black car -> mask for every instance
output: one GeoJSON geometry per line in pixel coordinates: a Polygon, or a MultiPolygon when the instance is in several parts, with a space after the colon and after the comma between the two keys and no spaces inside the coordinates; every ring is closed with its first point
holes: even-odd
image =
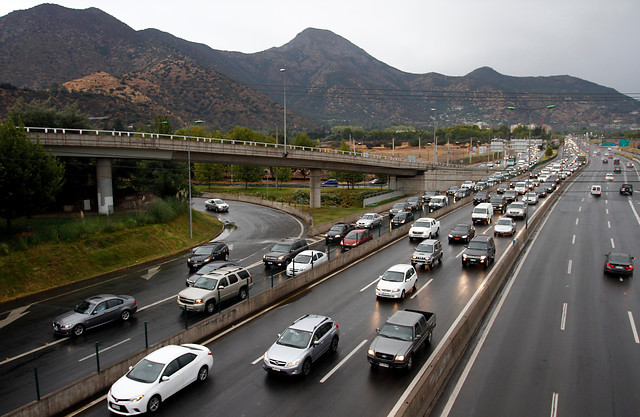
{"type": "Polygon", "coordinates": [[[502,196],[504,195],[495,195],[490,198],[489,202],[492,204],[494,212],[499,212],[503,215],[506,210],[506,205],[507,207],[506,199],[502,196]]]}
{"type": "Polygon", "coordinates": [[[496,190],[498,194],[504,194],[508,189],[509,191],[510,187],[508,183],[501,183],[496,190]]]}
{"type": "Polygon", "coordinates": [[[545,198],[547,195],[547,190],[543,185],[536,187],[534,191],[538,197],[539,198],[545,198]]]}
{"type": "Polygon", "coordinates": [[[404,211],[396,214],[391,221],[391,227],[394,228],[402,226],[411,222],[414,220],[414,215],[413,211],[404,211]]]}
{"type": "Polygon", "coordinates": [[[229,260],[229,248],[227,244],[223,242],[212,242],[195,248],[192,253],[187,259],[187,264],[190,271],[192,272],[212,261],[217,260],[229,260]]]}
{"type": "Polygon", "coordinates": [[[619,174],[622,172],[620,167],[619,166],[615,166],[617,167],[614,167],[613,172],[615,175],[616,173],[619,174]]]}
{"type": "Polygon", "coordinates": [[[276,243],[269,252],[263,255],[263,262],[265,267],[276,266],[280,267],[288,265],[297,254],[308,249],[308,245],[305,239],[299,238],[291,238],[289,239],[284,239],[276,243]]]}
{"type": "Polygon", "coordinates": [[[339,243],[346,234],[350,231],[356,227],[352,224],[344,223],[338,223],[333,225],[330,230],[326,233],[325,238],[325,242],[327,245],[333,243],[339,243]]]}
{"type": "Polygon", "coordinates": [[[186,279],[186,286],[192,286],[201,276],[226,266],[239,266],[234,263],[229,261],[214,261],[208,263],[200,268],[193,274],[189,275],[186,279]]]}
{"type": "Polygon", "coordinates": [[[398,202],[400,203],[395,203],[389,211],[389,217],[392,218],[398,213],[402,211],[411,211],[411,207],[410,203],[406,202],[398,202]]]}
{"type": "Polygon", "coordinates": [[[480,191],[475,194],[475,195],[473,199],[473,204],[475,205],[486,202],[490,202],[491,196],[488,191],[480,191]]]}
{"type": "Polygon", "coordinates": [[[514,190],[510,190],[512,189],[505,191],[503,195],[507,204],[509,204],[515,201],[517,201],[517,192],[514,190]]]}
{"type": "Polygon", "coordinates": [[[475,235],[475,226],[468,224],[457,224],[450,232],[448,236],[449,243],[458,242],[469,242],[475,235]]]}
{"type": "Polygon", "coordinates": [[[423,203],[428,205],[428,204],[433,196],[439,195],[441,194],[439,190],[426,190],[422,197],[423,203]]]}
{"type": "Polygon", "coordinates": [[[420,196],[413,196],[408,198],[407,202],[410,204],[411,210],[415,211],[423,209],[422,208],[422,197],[420,196]]]}
{"type": "Polygon", "coordinates": [[[633,260],[635,258],[626,253],[611,252],[605,255],[604,274],[621,275],[629,276],[633,275],[633,260]]]}
{"type": "Polygon", "coordinates": [[[487,268],[489,264],[493,263],[495,259],[495,244],[492,236],[481,235],[475,237],[470,241],[462,255],[462,266],[465,267],[471,263],[475,263],[480,264],[487,268]]]}
{"type": "Polygon", "coordinates": [[[622,184],[619,191],[620,193],[620,195],[633,195],[633,188],[632,184],[627,183],[623,183],[625,184],[622,184]]]}
{"type": "Polygon", "coordinates": [[[451,196],[455,196],[456,191],[461,188],[458,186],[457,186],[453,185],[455,186],[450,186],[447,190],[446,195],[451,196]]]}
{"type": "Polygon", "coordinates": [[[470,188],[458,188],[460,189],[456,190],[454,196],[456,200],[470,196],[472,191],[470,188]]]}

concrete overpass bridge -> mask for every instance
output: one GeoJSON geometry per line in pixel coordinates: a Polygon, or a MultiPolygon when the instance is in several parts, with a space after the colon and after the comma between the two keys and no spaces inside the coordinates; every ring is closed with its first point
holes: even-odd
{"type": "Polygon", "coordinates": [[[312,208],[320,207],[321,174],[323,170],[356,172],[390,176],[389,189],[403,191],[408,194],[418,194],[429,188],[442,189],[469,179],[477,179],[488,174],[488,168],[477,168],[458,165],[435,164],[357,152],[340,151],[332,149],[304,147],[278,144],[176,135],[166,135],[153,133],[26,127],[27,137],[34,141],[38,141],[55,156],[97,158],[97,168],[98,208],[100,213],[105,214],[113,210],[111,160],[118,159],[158,160],[226,164],[257,165],[275,167],[303,168],[310,170],[310,204],[312,208]]]}

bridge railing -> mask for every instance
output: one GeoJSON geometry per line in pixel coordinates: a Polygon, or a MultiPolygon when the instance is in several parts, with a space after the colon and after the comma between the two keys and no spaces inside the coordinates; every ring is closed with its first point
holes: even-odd
{"type": "MultiPolygon", "coordinates": [[[[91,136],[137,137],[144,139],[162,139],[190,141],[209,143],[214,143],[272,148],[281,149],[285,151],[297,150],[311,152],[318,152],[354,156],[363,158],[407,162],[408,158],[391,157],[377,154],[373,154],[366,152],[346,151],[328,148],[300,146],[294,145],[274,143],[249,141],[231,139],[213,138],[185,135],[165,134],[142,132],[68,128],[34,127],[25,127],[26,133],[65,134],[75,134],[91,136]]],[[[431,165],[447,167],[469,168],[469,166],[454,164],[423,162],[424,165],[431,165]]]]}

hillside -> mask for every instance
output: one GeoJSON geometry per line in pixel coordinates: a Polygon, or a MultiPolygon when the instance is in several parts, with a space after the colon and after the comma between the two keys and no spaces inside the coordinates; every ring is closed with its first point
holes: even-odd
{"type": "MultiPolygon", "coordinates": [[[[567,75],[548,77],[513,77],[501,74],[488,67],[479,68],[462,77],[452,77],[436,73],[412,74],[400,71],[376,59],[346,39],[327,30],[307,28],[286,45],[251,54],[215,50],[205,45],[191,42],[154,29],[136,31],[96,8],[77,10],[46,4],[0,17],[0,52],[11,59],[0,61],[0,83],[37,90],[63,84],[67,90],[105,96],[106,101],[139,107],[151,115],[168,114],[177,127],[196,119],[204,120],[213,128],[223,129],[241,125],[273,131],[282,124],[283,82],[287,83],[288,126],[292,129],[308,129],[318,125],[353,124],[375,127],[397,124],[432,127],[434,113],[439,125],[469,124],[481,122],[491,125],[521,123],[528,113],[507,111],[505,107],[536,108],[550,104],[557,105],[552,114],[542,114],[561,128],[579,126],[599,129],[640,127],[640,103],[609,88],[567,75]]],[[[127,106],[105,116],[129,120],[127,106]]],[[[11,102],[2,101],[0,109],[10,108],[11,102]]],[[[11,94],[1,94],[6,101],[11,94]]]]}

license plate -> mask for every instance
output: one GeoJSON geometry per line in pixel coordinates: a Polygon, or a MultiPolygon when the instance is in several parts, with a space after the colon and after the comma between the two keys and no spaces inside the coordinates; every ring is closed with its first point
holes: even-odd
{"type": "Polygon", "coordinates": [[[111,403],[111,407],[116,410],[118,411],[122,411],[123,407],[117,404],[111,403]]]}
{"type": "Polygon", "coordinates": [[[389,368],[389,365],[385,363],[379,363],[379,366],[385,368],[389,368]]]}

